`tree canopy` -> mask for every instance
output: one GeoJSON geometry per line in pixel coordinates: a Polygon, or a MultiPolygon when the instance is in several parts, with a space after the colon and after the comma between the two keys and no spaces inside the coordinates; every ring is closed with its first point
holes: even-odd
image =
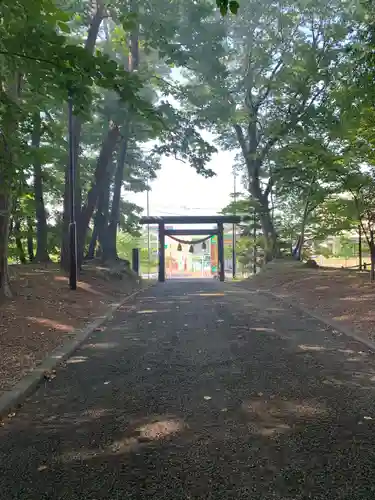
{"type": "Polygon", "coordinates": [[[330,234],[353,230],[361,226],[371,246],[373,216],[372,197],[374,153],[374,20],[372,4],[359,4],[353,0],[317,0],[248,2],[195,0],[166,2],[152,0],[144,5],[134,0],[124,2],[31,0],[27,2],[16,1],[0,3],[1,144],[0,179],[0,292],[7,297],[10,293],[7,265],[9,260],[46,262],[57,258],[65,269],[68,263],[70,205],[69,200],[68,99],[73,103],[72,137],[74,145],[72,159],[76,167],[75,192],[79,264],[86,258],[99,257],[106,262],[118,259],[118,233],[137,234],[141,209],[127,198],[127,193],[147,190],[165,155],[190,163],[200,176],[221,175],[207,167],[213,153],[220,150],[236,151],[236,168],[243,178],[243,209],[252,214],[255,209],[266,261],[280,254],[283,248],[298,245],[297,257],[302,258],[306,238],[320,240],[330,234]],[[203,139],[202,131],[210,131],[216,139],[211,143],[203,139]]]}

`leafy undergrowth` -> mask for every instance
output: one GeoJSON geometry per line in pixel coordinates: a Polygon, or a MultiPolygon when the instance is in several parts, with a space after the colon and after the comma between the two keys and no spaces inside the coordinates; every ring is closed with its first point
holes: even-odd
{"type": "Polygon", "coordinates": [[[10,388],[44,359],[46,355],[73,335],[75,330],[83,327],[89,322],[106,312],[110,304],[129,294],[142,285],[130,271],[124,272],[124,267],[112,268],[100,267],[93,264],[85,265],[81,274],[76,291],[70,291],[67,278],[56,265],[43,266],[31,264],[10,266],[11,282],[14,297],[0,305],[0,350],[1,354],[0,373],[0,393],[10,388]]]}
{"type": "Polygon", "coordinates": [[[375,300],[375,284],[371,284],[369,273],[343,269],[327,268],[310,269],[303,264],[291,261],[275,261],[255,277],[248,280],[245,285],[254,288],[268,290],[294,303],[299,304],[317,313],[359,333],[364,338],[375,340],[375,311],[373,307],[375,300]]]}

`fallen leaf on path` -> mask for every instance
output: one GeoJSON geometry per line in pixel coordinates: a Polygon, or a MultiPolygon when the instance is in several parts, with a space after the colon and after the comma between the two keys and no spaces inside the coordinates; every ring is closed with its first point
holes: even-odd
{"type": "Polygon", "coordinates": [[[366,420],[373,420],[373,418],[369,416],[364,416],[363,419],[366,420]]]}
{"type": "Polygon", "coordinates": [[[105,380],[104,385],[108,385],[110,382],[111,381],[106,381],[105,380]]]}
{"type": "Polygon", "coordinates": [[[53,380],[56,376],[56,370],[53,370],[49,371],[45,371],[43,375],[46,380],[49,381],[53,380]]]}
{"type": "Polygon", "coordinates": [[[43,471],[47,469],[47,466],[45,465],[40,465],[37,470],[40,472],[41,471],[43,471]]]}
{"type": "Polygon", "coordinates": [[[13,412],[8,414],[8,418],[12,418],[15,417],[16,414],[13,412]]]}
{"type": "Polygon", "coordinates": [[[212,397],[210,396],[204,396],[204,400],[206,400],[207,401],[212,399],[212,397]]]}

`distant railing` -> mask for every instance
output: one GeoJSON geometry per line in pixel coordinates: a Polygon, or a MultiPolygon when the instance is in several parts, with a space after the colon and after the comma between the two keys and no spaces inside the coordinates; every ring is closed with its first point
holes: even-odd
{"type": "Polygon", "coordinates": [[[342,266],[342,269],[356,269],[364,271],[370,271],[371,267],[371,263],[368,263],[364,262],[361,267],[359,264],[354,266],[342,266]]]}
{"type": "MultiPolygon", "coordinates": [[[[359,268],[360,261],[358,257],[349,258],[345,258],[335,257],[327,258],[323,256],[318,256],[314,258],[320,267],[324,267],[343,268],[352,269],[359,268]]],[[[365,262],[370,258],[367,255],[363,257],[363,262],[365,262]]]]}

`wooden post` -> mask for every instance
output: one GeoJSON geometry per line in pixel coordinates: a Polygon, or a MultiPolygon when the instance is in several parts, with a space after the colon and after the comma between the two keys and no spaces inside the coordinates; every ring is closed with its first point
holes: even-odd
{"type": "Polygon", "coordinates": [[[224,255],[224,240],[223,227],[223,223],[219,222],[218,225],[218,262],[219,278],[222,283],[225,279],[224,255]]]}
{"type": "Polygon", "coordinates": [[[165,280],[165,224],[163,223],[159,223],[159,264],[158,281],[160,282],[164,282],[165,280]]]}
{"type": "Polygon", "coordinates": [[[133,248],[132,251],[132,269],[138,276],[139,274],[139,248],[133,248]]]}

